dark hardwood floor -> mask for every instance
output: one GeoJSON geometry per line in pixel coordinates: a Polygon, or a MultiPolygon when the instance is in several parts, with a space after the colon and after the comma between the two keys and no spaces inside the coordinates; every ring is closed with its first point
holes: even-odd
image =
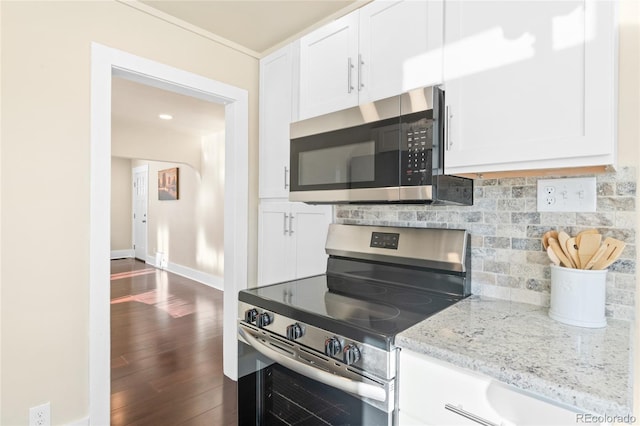
{"type": "Polygon", "coordinates": [[[229,426],[237,424],[236,396],[236,383],[224,376],[222,370],[223,296],[222,292],[173,274],[153,268],[140,261],[123,259],[111,261],[111,425],[202,425],[229,426]]]}

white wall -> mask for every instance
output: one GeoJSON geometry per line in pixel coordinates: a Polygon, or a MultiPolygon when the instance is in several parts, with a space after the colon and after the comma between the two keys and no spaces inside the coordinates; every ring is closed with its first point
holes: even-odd
{"type": "MultiPolygon", "coordinates": [[[[89,298],[90,117],[91,43],[95,42],[185,70],[247,90],[249,94],[249,170],[257,170],[257,115],[258,63],[256,59],[115,1],[85,2],[0,2],[1,76],[2,99],[0,180],[1,230],[0,250],[2,254],[0,269],[1,376],[0,425],[27,424],[29,407],[51,401],[52,424],[65,424],[87,417],[89,410],[89,298]]],[[[249,281],[255,280],[257,221],[257,174],[251,172],[249,186],[249,281]]]]}
{"type": "Polygon", "coordinates": [[[212,136],[203,141],[203,154],[201,174],[183,164],[162,162],[132,161],[135,166],[147,164],[149,168],[148,238],[147,243],[148,255],[154,257],[157,252],[161,252],[169,263],[192,269],[217,277],[223,277],[224,273],[224,134],[212,136]],[[158,170],[179,167],[179,200],[158,200],[158,170]]]}
{"type": "Polygon", "coordinates": [[[132,250],[132,244],[132,164],[130,159],[117,157],[112,157],[111,162],[111,177],[112,175],[111,190],[111,251],[120,250],[132,250]]]}

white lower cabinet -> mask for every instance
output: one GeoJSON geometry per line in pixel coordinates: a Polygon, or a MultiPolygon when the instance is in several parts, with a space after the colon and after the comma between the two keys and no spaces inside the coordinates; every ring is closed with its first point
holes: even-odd
{"type": "Polygon", "coordinates": [[[399,398],[400,420],[401,426],[418,425],[422,426],[473,425],[483,424],[507,426],[516,425],[568,425],[575,424],[579,410],[546,400],[497,381],[487,376],[407,350],[402,350],[400,354],[399,398]]]}
{"type": "Polygon", "coordinates": [[[324,273],[326,269],[326,261],[327,257],[324,249],[329,225],[332,220],[332,206],[314,206],[301,203],[281,202],[268,202],[262,201],[259,208],[258,274],[258,286],[266,285],[324,273]]]}

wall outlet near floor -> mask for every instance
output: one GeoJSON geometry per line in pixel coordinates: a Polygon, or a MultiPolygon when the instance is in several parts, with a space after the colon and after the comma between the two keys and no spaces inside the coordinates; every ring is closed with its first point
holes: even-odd
{"type": "Polygon", "coordinates": [[[51,426],[50,408],[50,404],[48,401],[47,403],[32,407],[29,410],[29,426],[51,426]]]}
{"type": "Polygon", "coordinates": [[[595,212],[597,204],[596,181],[596,177],[588,177],[586,178],[570,178],[548,179],[539,179],[537,182],[537,210],[551,212],[595,212]]]}

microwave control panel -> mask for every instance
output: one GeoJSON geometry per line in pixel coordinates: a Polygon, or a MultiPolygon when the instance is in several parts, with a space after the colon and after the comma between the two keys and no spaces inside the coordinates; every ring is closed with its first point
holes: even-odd
{"type": "Polygon", "coordinates": [[[432,121],[422,120],[408,126],[405,137],[402,142],[401,167],[402,180],[401,185],[406,186],[430,185],[431,181],[433,132],[432,121]]]}

